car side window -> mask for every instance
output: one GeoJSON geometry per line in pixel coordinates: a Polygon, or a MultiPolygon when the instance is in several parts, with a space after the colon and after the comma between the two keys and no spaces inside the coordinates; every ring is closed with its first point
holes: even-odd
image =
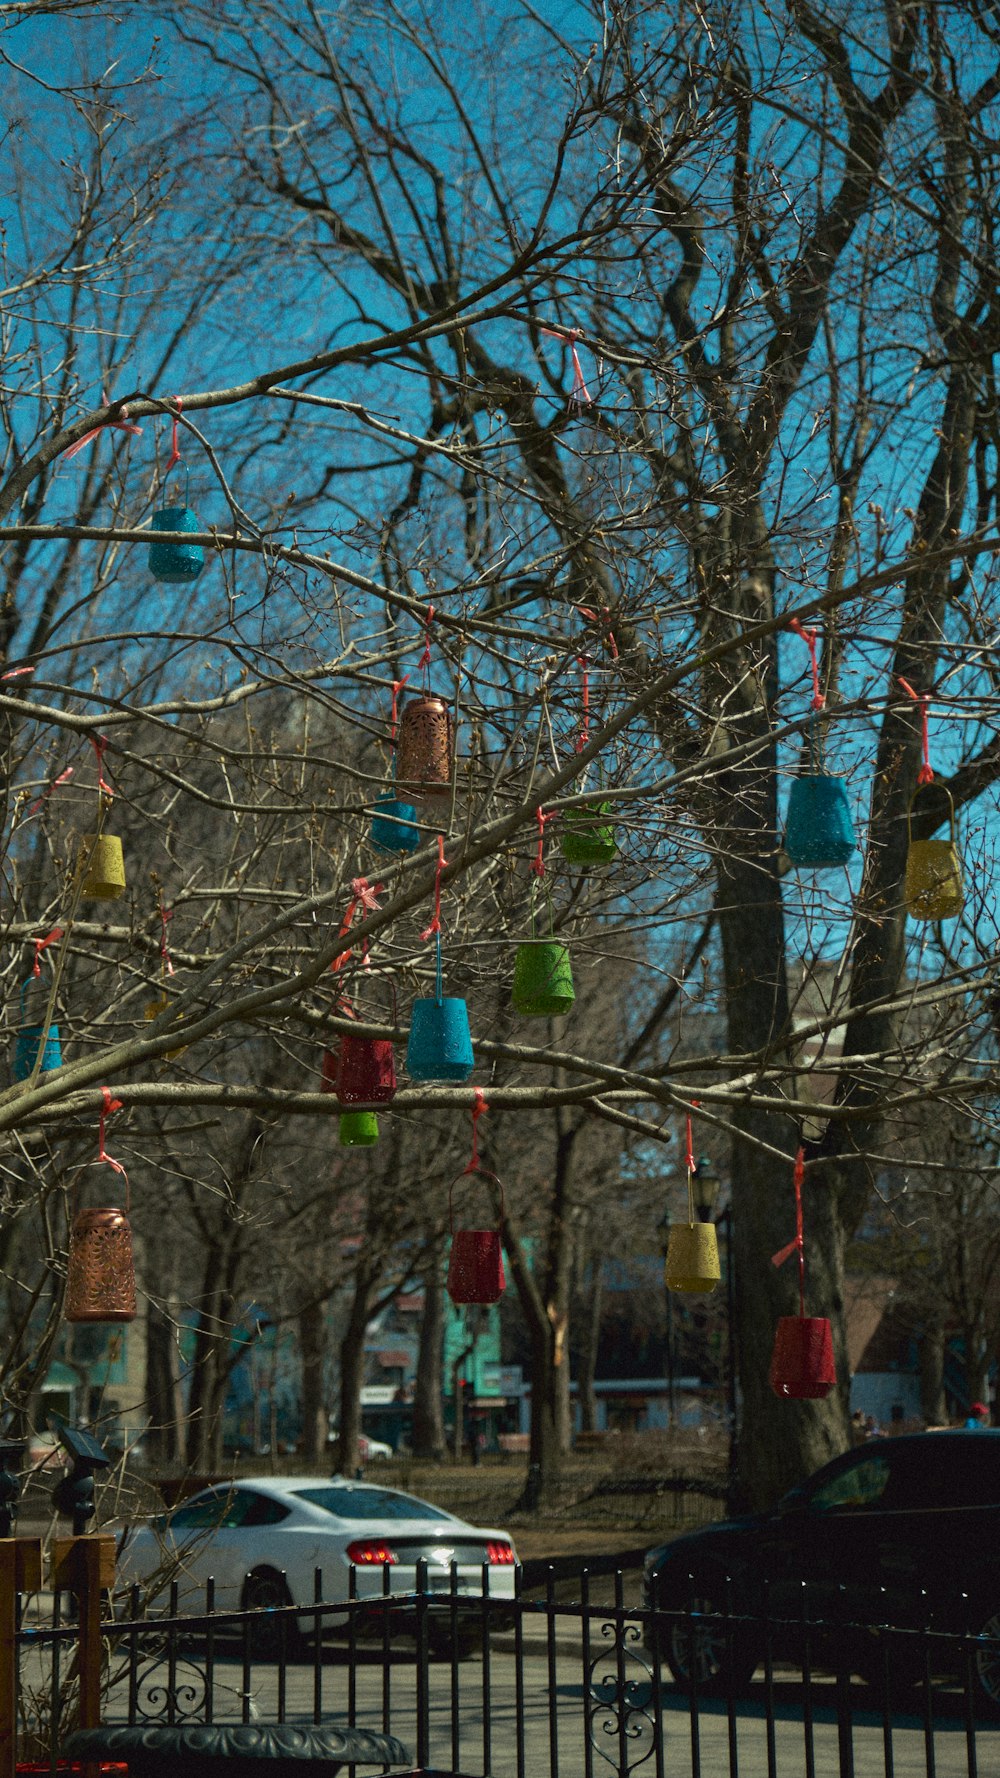
{"type": "Polygon", "coordinates": [[[240,1490],[227,1490],[196,1500],[173,1513],[169,1522],[173,1530],[233,1528],[243,1523],[252,1497],[240,1490]]]}
{"type": "Polygon", "coordinates": [[[245,1515],[240,1522],[244,1527],[260,1527],[278,1524],[289,1516],[290,1509],[287,1505],[272,1497],[249,1492],[246,1497],[248,1503],[245,1515]]]}
{"type": "Polygon", "coordinates": [[[822,1483],[813,1492],[808,1503],[810,1510],[821,1512],[871,1508],[881,1502],[889,1482],[890,1470],[888,1459],[883,1455],[872,1454],[859,1459],[822,1483]]]}

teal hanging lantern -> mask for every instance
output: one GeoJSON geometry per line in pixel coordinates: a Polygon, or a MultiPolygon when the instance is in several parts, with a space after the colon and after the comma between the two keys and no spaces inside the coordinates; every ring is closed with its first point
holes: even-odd
{"type": "Polygon", "coordinates": [[[613,860],[618,850],[613,826],[610,819],[612,811],[610,802],[602,801],[565,810],[559,846],[563,856],[570,863],[584,867],[604,865],[613,860]]]}
{"type": "Polygon", "coordinates": [[[60,1030],[57,1024],[44,1025],[44,1015],[48,1000],[48,990],[40,980],[32,975],[28,977],[22,986],[20,994],[20,1024],[16,1035],[13,1062],[13,1075],[15,1082],[29,1079],[41,1054],[40,1072],[49,1072],[62,1066],[60,1030]]]}
{"type": "Polygon", "coordinates": [[[393,853],[411,853],[421,844],[420,829],[415,825],[416,811],[414,805],[387,794],[378,800],[373,815],[370,835],[372,844],[382,851],[393,853]]]}
{"type": "MultiPolygon", "coordinates": [[[[202,570],[205,560],[204,548],[199,544],[169,541],[154,542],[150,546],[148,558],[148,570],[153,579],[167,583],[184,583],[194,581],[202,570]]],[[[152,528],[154,532],[199,533],[201,527],[196,513],[187,506],[179,507],[165,507],[152,514],[152,528]]]]}
{"type": "Polygon", "coordinates": [[[424,1083],[462,1083],[472,1072],[475,1064],[466,1001],[460,997],[443,997],[441,939],[438,931],[436,957],[436,989],[433,997],[419,998],[413,1003],[406,1059],[407,1072],[412,1080],[424,1083]]]}
{"type": "Polygon", "coordinates": [[[784,849],[793,865],[814,868],[832,868],[847,864],[857,848],[846,784],[842,777],[811,771],[793,781],[787,810],[784,849]]]}

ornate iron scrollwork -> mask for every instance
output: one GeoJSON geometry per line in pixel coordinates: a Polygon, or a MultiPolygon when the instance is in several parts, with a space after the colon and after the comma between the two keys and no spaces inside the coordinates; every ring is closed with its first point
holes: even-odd
{"type": "Polygon", "coordinates": [[[207,1695],[206,1675],[196,1663],[187,1658],[176,1661],[172,1670],[169,1662],[161,1658],[153,1658],[145,1662],[138,1670],[135,1695],[135,1718],[137,1722],[162,1723],[189,1722],[202,1719],[207,1695]]]}
{"type": "Polygon", "coordinates": [[[623,1778],[643,1765],[654,1752],[660,1727],[653,1712],[653,1672],[647,1660],[636,1650],[641,1641],[641,1626],[634,1620],[620,1618],[593,1625],[605,1642],[597,1655],[589,1660],[586,1704],[588,1736],[593,1749],[623,1778]]]}

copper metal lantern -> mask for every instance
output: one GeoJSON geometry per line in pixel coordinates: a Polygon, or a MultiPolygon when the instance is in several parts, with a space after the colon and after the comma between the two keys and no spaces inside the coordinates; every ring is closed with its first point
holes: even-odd
{"type": "Polygon", "coordinates": [[[74,1218],[70,1235],[68,1268],[65,1298],[65,1319],[72,1323],[125,1323],[134,1320],[137,1313],[136,1288],[130,1223],[126,1212],[118,1206],[81,1209],[74,1218]]]}
{"type": "Polygon", "coordinates": [[[452,727],[450,710],[444,700],[432,694],[424,694],[409,700],[402,711],[397,744],[396,785],[418,796],[431,797],[447,795],[450,791],[452,771],[452,727]]]}

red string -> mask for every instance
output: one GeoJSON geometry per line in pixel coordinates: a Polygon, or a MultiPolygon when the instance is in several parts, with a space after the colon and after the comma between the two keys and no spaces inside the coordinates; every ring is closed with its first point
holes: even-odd
{"type": "Polygon", "coordinates": [[[615,637],[613,633],[611,616],[608,608],[603,606],[600,609],[600,617],[590,608],[579,606],[579,611],[588,621],[596,626],[603,617],[607,643],[614,661],[619,660],[619,652],[615,637]]]}
{"type": "Polygon", "coordinates": [[[40,955],[43,950],[53,943],[58,941],[63,935],[63,928],[57,927],[43,938],[34,940],[35,952],[33,964],[33,975],[38,978],[41,974],[40,955]]]}
{"type": "Polygon", "coordinates": [[[391,721],[390,734],[391,744],[395,744],[398,721],[398,700],[399,694],[403,688],[409,681],[410,675],[406,674],[401,679],[392,681],[391,721]]]}
{"type": "Polygon", "coordinates": [[[110,1089],[102,1086],[102,1107],[99,1117],[98,1148],[98,1161],[105,1163],[127,1180],[125,1167],[107,1152],[105,1144],[105,1126],[107,1117],[122,1108],[122,1101],[112,1098],[110,1089]]]}
{"type": "Polygon", "coordinates": [[[472,1147],[470,1159],[464,1171],[466,1174],[476,1172],[480,1163],[478,1144],[478,1122],[481,1116],[490,1109],[482,1089],[477,1087],[475,1091],[474,1105],[472,1111],[472,1147]]]}
{"type": "Polygon", "coordinates": [[[429,604],[425,624],[425,644],[423,652],[418,662],[418,670],[424,674],[424,686],[425,692],[429,690],[429,670],[431,658],[431,630],[435,608],[429,604]]]}
{"type": "Polygon", "coordinates": [[[900,676],[899,683],[907,693],[920,707],[922,730],[922,763],[917,780],[918,787],[933,782],[934,774],[930,764],[929,741],[929,713],[930,697],[928,693],[918,694],[908,682],[900,676]]]}
{"type": "Polygon", "coordinates": [[[573,375],[573,383],[568,405],[572,408],[575,405],[583,406],[592,404],[593,399],[588,390],[584,378],[576,343],[583,336],[580,329],[559,330],[542,327],[540,330],[543,336],[559,340],[570,346],[573,375]]]}
{"type": "Polygon", "coordinates": [[[108,744],[106,736],[93,736],[89,737],[94,748],[97,760],[99,791],[111,798],[115,795],[113,787],[104,777],[104,754],[108,744]]]}
{"type": "MultiPolygon", "coordinates": [[[[352,898],[339,929],[338,937],[345,937],[350,930],[357,910],[360,906],[366,912],[378,911],[377,896],[383,891],[381,882],[370,887],[366,878],[360,877],[351,881],[352,898]]],[[[352,954],[353,947],[349,947],[334,958],[331,964],[331,973],[339,973],[352,954]]]]}
{"type": "Polygon", "coordinates": [[[793,1240],[772,1256],[772,1264],[779,1268],[794,1252],[798,1253],[800,1317],[805,1316],[804,1291],[804,1256],[802,1190],[804,1179],[804,1149],[800,1146],[797,1152],[794,1168],[793,1178],[796,1212],[796,1234],[793,1240]]]}
{"type": "MultiPolygon", "coordinates": [[[[693,1151],[692,1119],[689,1112],[686,1116],[686,1167],[689,1175],[694,1175],[696,1164],[693,1151]]],[[[697,1106],[700,1101],[692,1101],[692,1106],[697,1106]]]]}
{"type": "Polygon", "coordinates": [[[171,450],[171,456],[165,467],[164,478],[168,477],[176,464],[180,461],[181,457],[178,440],[179,430],[179,417],[182,410],[182,399],[179,395],[173,398],[176,405],[176,412],[172,419],[171,450]]]}
{"type": "Polygon", "coordinates": [[[444,835],[438,834],[438,860],[435,877],[435,905],[434,916],[428,928],[420,934],[424,942],[434,935],[442,933],[441,912],[441,879],[442,871],[447,865],[444,853],[444,835]]]}
{"type": "Polygon", "coordinates": [[[589,737],[589,713],[590,709],[589,686],[589,657],[585,654],[577,658],[581,669],[582,677],[582,714],[581,727],[576,743],[575,752],[581,753],[587,745],[589,737]]]}
{"type": "Polygon", "coordinates": [[[34,802],[28,812],[29,817],[35,814],[55,789],[67,781],[73,774],[74,768],[70,765],[56,778],[50,784],[40,797],[34,802]]]}
{"type": "Polygon", "coordinates": [[[797,618],[790,618],[788,627],[805,641],[809,651],[813,691],[812,700],[812,709],[817,710],[824,708],[825,699],[821,690],[817,657],[817,628],[805,628],[797,618]]]}
{"type": "Polygon", "coordinates": [[[540,806],[536,812],[536,817],[538,829],[538,838],[535,858],[530,868],[533,874],[540,880],[545,876],[544,849],[545,825],[550,818],[540,806]]]}
{"type": "MultiPolygon", "coordinates": [[[[134,435],[141,435],[142,427],[129,422],[127,416],[127,408],[123,406],[119,408],[117,416],[110,418],[85,434],[61,454],[68,460],[75,456],[88,444],[98,437],[103,430],[111,428],[119,429],[134,435]]],[[[112,405],[106,391],[102,391],[103,406],[109,407],[112,405]]]]}

